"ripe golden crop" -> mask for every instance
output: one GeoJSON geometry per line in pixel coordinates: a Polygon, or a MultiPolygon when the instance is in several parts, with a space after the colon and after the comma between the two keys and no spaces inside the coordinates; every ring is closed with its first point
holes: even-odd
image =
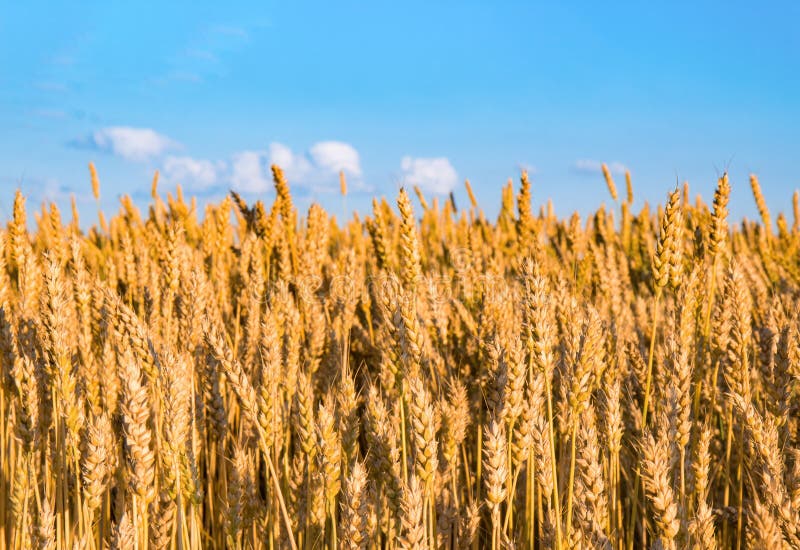
{"type": "MultiPolygon", "coordinates": [[[[56,207],[44,208],[29,231],[24,199],[18,192],[9,226],[0,232],[0,546],[7,548],[559,548],[800,548],[800,320],[800,234],[796,193],[791,227],[781,213],[774,230],[757,178],[750,181],[762,221],[729,224],[727,208],[731,185],[724,174],[710,207],[674,190],[663,209],[634,211],[630,174],[623,202],[605,164],[602,170],[615,207],[561,220],[548,209],[533,210],[536,188],[523,173],[518,193],[509,182],[496,221],[487,220],[468,183],[469,211],[416,190],[422,210],[415,213],[410,194],[401,189],[395,208],[384,199],[373,201],[372,215],[339,224],[318,205],[298,214],[282,170],[273,166],[276,200],[252,205],[236,194],[206,208],[202,221],[181,193],[162,199],[155,174],[150,207],[144,216],[125,196],[118,214],[82,231],[76,216],[66,225],[56,207]]],[[[99,176],[90,164],[93,195],[100,198],[99,176]]]]}

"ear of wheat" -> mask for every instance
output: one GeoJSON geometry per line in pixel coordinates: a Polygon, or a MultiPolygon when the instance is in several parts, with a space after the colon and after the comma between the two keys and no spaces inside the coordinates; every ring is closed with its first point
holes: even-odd
{"type": "MultiPolygon", "coordinates": [[[[179,188],[159,190],[157,171],[152,182],[152,204],[140,211],[129,196],[120,198],[120,212],[89,228],[64,220],[54,204],[29,217],[22,193],[14,195],[12,217],[0,232],[0,542],[3,548],[536,548],[800,548],[800,466],[797,409],[800,349],[797,191],[791,213],[776,215],[776,232],[758,178],[749,181],[761,221],[737,223],[728,218],[732,181],[723,173],[709,207],[675,188],[664,206],[634,208],[631,176],[626,171],[626,197],[621,201],[610,168],[601,170],[615,207],[560,219],[553,204],[535,198],[527,173],[503,188],[497,220],[487,219],[468,180],[469,210],[416,190],[422,215],[415,214],[410,194],[400,189],[395,210],[386,199],[375,199],[368,217],[339,222],[314,204],[300,217],[285,173],[274,165],[275,200],[270,204],[233,193],[201,214],[179,188]]],[[[100,201],[99,177],[90,163],[91,193],[100,201]]],[[[340,174],[340,193],[345,197],[348,183],[340,174]]]]}

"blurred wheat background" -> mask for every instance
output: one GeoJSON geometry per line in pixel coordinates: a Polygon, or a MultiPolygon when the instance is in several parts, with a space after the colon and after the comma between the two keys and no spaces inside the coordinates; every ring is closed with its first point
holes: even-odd
{"type": "MultiPolygon", "coordinates": [[[[89,225],[46,204],[32,219],[19,192],[11,220],[0,235],[0,545],[9,548],[448,548],[663,548],[800,548],[800,460],[797,383],[800,376],[800,232],[796,192],[791,221],[781,212],[773,223],[755,176],[749,180],[762,220],[728,223],[728,175],[720,177],[711,205],[691,196],[688,186],[665,193],[665,205],[632,212],[634,187],[628,175],[622,192],[603,166],[612,203],[583,218],[557,219],[550,204],[534,212],[534,189],[526,174],[503,188],[498,219],[486,219],[467,181],[468,207],[417,192],[417,209],[408,190],[400,190],[395,203],[374,199],[371,215],[338,222],[317,205],[298,213],[282,170],[273,165],[276,200],[249,204],[235,193],[199,213],[196,201],[159,193],[157,173],[146,213],[123,196],[119,213],[89,225]]],[[[100,197],[99,175],[90,165],[93,196],[100,197]]]]}

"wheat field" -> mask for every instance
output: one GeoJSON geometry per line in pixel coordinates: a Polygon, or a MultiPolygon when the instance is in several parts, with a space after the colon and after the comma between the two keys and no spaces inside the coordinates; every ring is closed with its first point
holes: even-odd
{"type": "MultiPolygon", "coordinates": [[[[283,172],[274,165],[275,201],[249,205],[235,193],[199,213],[196,201],[159,193],[157,173],[146,214],[124,196],[118,214],[82,225],[75,209],[69,222],[50,204],[29,220],[23,195],[14,198],[13,218],[0,233],[0,540],[4,548],[233,548],[492,548],[602,548],[800,548],[800,440],[798,412],[800,369],[800,234],[797,192],[793,198],[792,224],[780,213],[773,224],[755,175],[749,179],[761,221],[728,221],[729,176],[720,177],[711,205],[690,197],[689,185],[666,194],[665,206],[633,212],[633,185],[627,176],[624,200],[604,166],[612,207],[601,207],[587,218],[557,219],[550,204],[535,212],[536,190],[525,175],[504,187],[498,219],[486,219],[468,183],[469,208],[457,210],[453,200],[426,198],[417,188],[418,210],[404,189],[394,203],[374,199],[372,213],[340,224],[317,205],[298,213],[283,172]]],[[[92,190],[99,199],[100,179],[90,164],[92,190]]]]}

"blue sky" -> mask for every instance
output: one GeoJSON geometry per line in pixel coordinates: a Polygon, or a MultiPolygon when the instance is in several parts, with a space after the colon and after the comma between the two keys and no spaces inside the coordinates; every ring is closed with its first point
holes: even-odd
{"type": "Polygon", "coordinates": [[[536,204],[552,198],[559,214],[588,210],[609,199],[599,172],[599,162],[632,172],[637,203],[661,201],[679,178],[710,201],[717,175],[728,165],[733,184],[732,215],[755,217],[747,174],[758,173],[771,209],[789,211],[791,194],[800,184],[800,33],[796,33],[800,4],[792,2],[444,2],[59,2],[4,2],[0,18],[0,218],[9,214],[13,189],[22,187],[32,208],[47,199],[65,206],[74,192],[83,215],[93,217],[87,163],[94,160],[100,174],[103,210],[116,211],[120,194],[128,193],[145,205],[154,169],[161,170],[161,190],[173,190],[176,183],[205,200],[217,199],[232,187],[252,198],[273,198],[267,165],[274,160],[284,165],[301,208],[316,200],[338,216],[347,209],[366,210],[373,194],[393,198],[400,184],[419,184],[429,195],[454,189],[458,202],[466,203],[462,180],[469,177],[486,212],[497,213],[501,185],[525,166],[532,174],[536,204]],[[352,189],[345,205],[338,194],[337,171],[345,170],[352,189]]]}

